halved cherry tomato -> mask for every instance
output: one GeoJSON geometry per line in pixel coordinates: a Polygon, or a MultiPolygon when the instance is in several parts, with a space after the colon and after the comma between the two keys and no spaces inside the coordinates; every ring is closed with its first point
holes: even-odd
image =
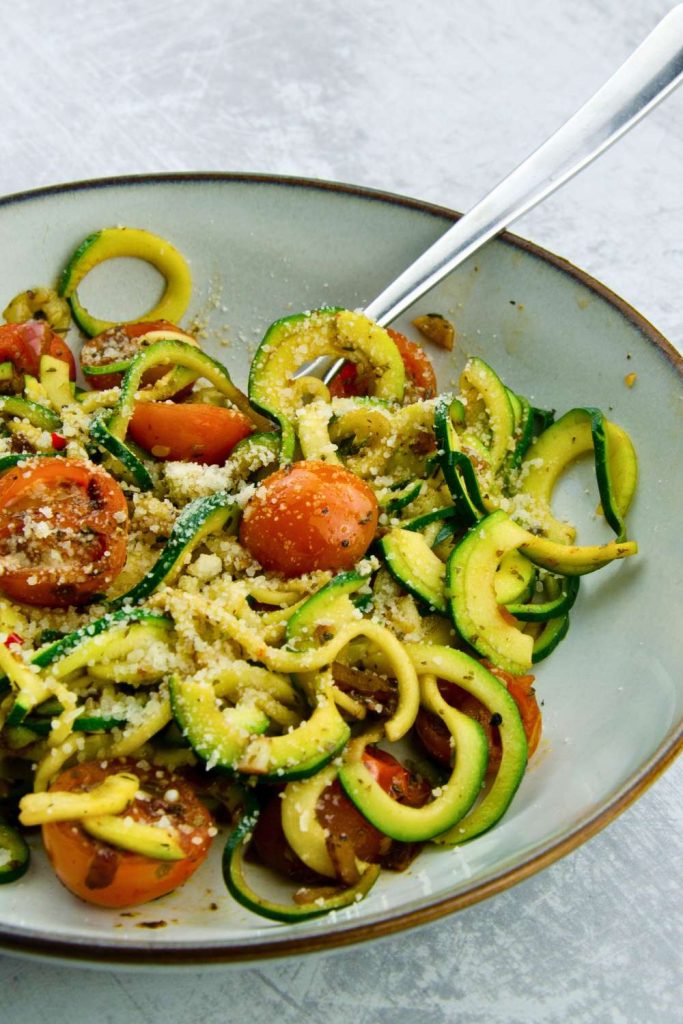
{"type": "MultiPolygon", "coordinates": [[[[435,396],[437,387],[436,376],[430,360],[420,345],[409,340],[401,333],[389,328],[387,331],[396,344],[404,364],[405,371],[409,379],[409,396],[410,400],[427,399],[435,396]]],[[[332,397],[353,397],[368,394],[370,381],[360,372],[355,364],[347,362],[328,386],[332,397]]]]}
{"type": "Polygon", "coordinates": [[[297,576],[316,570],[342,571],[352,568],[365,553],[373,539],[378,521],[378,506],[375,496],[367,484],[354,474],[340,466],[317,461],[300,461],[280,470],[264,480],[246,507],[240,529],[240,541],[265,569],[278,572],[288,577],[297,576]]]}
{"type": "MultiPolygon", "coordinates": [[[[126,323],[115,326],[84,342],[80,354],[80,362],[89,385],[96,390],[104,390],[119,386],[123,377],[123,373],[102,374],[87,374],[87,367],[99,367],[114,363],[131,360],[144,348],[138,339],[153,331],[169,331],[178,332],[184,335],[188,343],[196,345],[196,339],[168,321],[160,320],[140,323],[126,323]]],[[[169,370],[169,366],[157,366],[146,372],[142,380],[143,385],[150,384],[164,376],[169,370]]]]}
{"type": "Polygon", "coordinates": [[[424,779],[412,773],[390,754],[380,748],[374,746],[366,748],[363,754],[363,762],[382,789],[399,802],[414,807],[423,806],[429,798],[431,791],[429,783],[424,779]]]}
{"type": "Polygon", "coordinates": [[[121,571],[126,559],[128,516],[126,500],[118,483],[103,469],[88,462],[54,457],[28,460],[5,473],[0,479],[0,591],[18,602],[47,607],[63,607],[85,603],[96,593],[105,590],[121,571]]]}
{"type": "Polygon", "coordinates": [[[195,462],[205,464],[222,464],[238,442],[248,436],[253,430],[253,423],[245,416],[236,410],[213,405],[196,403],[176,404],[169,402],[137,403],[129,428],[130,435],[135,442],[158,459],[195,462]]]}
{"type": "Polygon", "coordinates": [[[164,861],[116,848],[88,835],[76,821],[58,822],[42,826],[43,842],[57,877],[68,890],[85,901],[105,907],[128,907],[147,902],[174,890],[184,883],[205,860],[215,831],[212,817],[188,783],[178,776],[144,762],[130,759],[106,762],[87,762],[68,769],[59,775],[50,787],[50,791],[86,791],[100,784],[108,775],[123,771],[137,775],[143,797],[132,801],[125,814],[143,824],[157,824],[164,818],[164,826],[173,830],[185,855],[182,860],[164,861]]]}
{"type": "Polygon", "coordinates": [[[40,369],[40,359],[42,355],[48,355],[68,363],[70,379],[74,380],[76,376],[76,367],[74,358],[69,348],[60,336],[54,333],[45,321],[37,320],[31,320],[20,323],[11,323],[0,325],[0,362],[13,362],[15,370],[15,376],[11,383],[11,390],[16,391],[22,390],[24,373],[38,377],[40,369]]]}

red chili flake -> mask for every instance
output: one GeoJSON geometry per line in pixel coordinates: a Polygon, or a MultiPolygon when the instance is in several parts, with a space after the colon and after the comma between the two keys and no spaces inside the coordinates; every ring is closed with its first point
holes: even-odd
{"type": "Polygon", "coordinates": [[[14,633],[9,634],[5,640],[4,644],[8,649],[12,646],[19,645],[23,645],[25,639],[15,632],[14,633]]]}
{"type": "Polygon", "coordinates": [[[58,451],[62,450],[66,447],[67,443],[66,438],[54,432],[51,435],[52,445],[53,449],[58,451]]]}

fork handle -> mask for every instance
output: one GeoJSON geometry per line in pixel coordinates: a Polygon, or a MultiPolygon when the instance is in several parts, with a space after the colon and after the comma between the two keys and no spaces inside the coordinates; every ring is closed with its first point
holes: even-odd
{"type": "Polygon", "coordinates": [[[671,10],[608,81],[561,127],[478,203],[370,303],[365,310],[367,316],[383,325],[388,324],[482,245],[556,190],[614,143],[648,113],[683,81],[683,3],[671,10]]]}

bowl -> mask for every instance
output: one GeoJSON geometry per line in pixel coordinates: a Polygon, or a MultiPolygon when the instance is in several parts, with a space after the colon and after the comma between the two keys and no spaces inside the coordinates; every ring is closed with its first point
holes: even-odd
{"type": "MultiPolygon", "coordinates": [[[[57,884],[36,841],[32,866],[20,882],[0,888],[0,946],[5,950],[90,962],[162,964],[257,961],[368,940],[446,915],[509,887],[583,843],[638,797],[676,755],[683,738],[683,556],[679,520],[683,496],[683,359],[663,337],[622,299],[564,260],[507,233],[475,254],[395,323],[411,334],[410,320],[420,313],[437,311],[453,321],[458,334],[455,353],[435,352],[440,387],[451,387],[466,354],[489,361],[508,385],[541,407],[597,406],[632,435],[640,460],[640,486],[628,520],[629,536],[639,541],[639,555],[585,579],[566,641],[537,670],[537,689],[544,711],[544,739],[507,814],[494,829],[462,848],[425,850],[406,873],[383,877],[362,904],[297,926],[267,922],[235,904],[223,888],[219,851],[187,886],[161,901],[127,912],[106,911],[80,903],[57,884]]],[[[244,385],[251,357],[267,325],[279,316],[324,305],[362,307],[448,227],[458,214],[404,197],[324,182],[250,175],[195,174],[111,179],[43,189],[0,200],[2,302],[28,287],[53,282],[69,254],[92,230],[118,224],[143,227],[172,241],[190,261],[195,287],[187,318],[204,324],[207,349],[225,362],[237,383],[244,385]]],[[[110,320],[139,315],[158,295],[160,281],[152,269],[124,259],[95,269],[79,292],[85,305],[110,320]]],[[[576,468],[558,495],[559,509],[581,524],[579,543],[603,537],[585,466],[576,468]]]]}

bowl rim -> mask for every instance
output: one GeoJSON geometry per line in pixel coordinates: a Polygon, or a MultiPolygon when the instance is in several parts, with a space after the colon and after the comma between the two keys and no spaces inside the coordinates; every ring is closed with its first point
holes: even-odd
{"type": "MultiPolygon", "coordinates": [[[[549,838],[515,866],[502,869],[464,891],[410,911],[395,911],[376,921],[356,924],[339,931],[296,937],[295,933],[282,940],[265,940],[242,947],[222,946],[218,943],[184,942],[157,947],[144,942],[127,941],[125,946],[91,939],[54,939],[27,928],[19,932],[0,927],[0,952],[91,964],[106,964],[117,967],[185,966],[238,965],[339,948],[387,936],[434,921],[512,887],[571,852],[607,826],[659,778],[683,748],[683,724],[682,720],[641,768],[630,776],[610,799],[577,828],[557,838],[549,838]]],[[[323,179],[251,172],[188,171],[135,174],[95,178],[44,186],[0,197],[0,208],[66,193],[140,185],[233,183],[262,184],[329,192],[410,209],[453,222],[463,215],[447,207],[383,190],[323,179]]],[[[559,255],[507,230],[496,237],[572,277],[610,304],[639,330],[646,340],[659,351],[683,379],[683,355],[641,314],[607,286],[559,255]]]]}

